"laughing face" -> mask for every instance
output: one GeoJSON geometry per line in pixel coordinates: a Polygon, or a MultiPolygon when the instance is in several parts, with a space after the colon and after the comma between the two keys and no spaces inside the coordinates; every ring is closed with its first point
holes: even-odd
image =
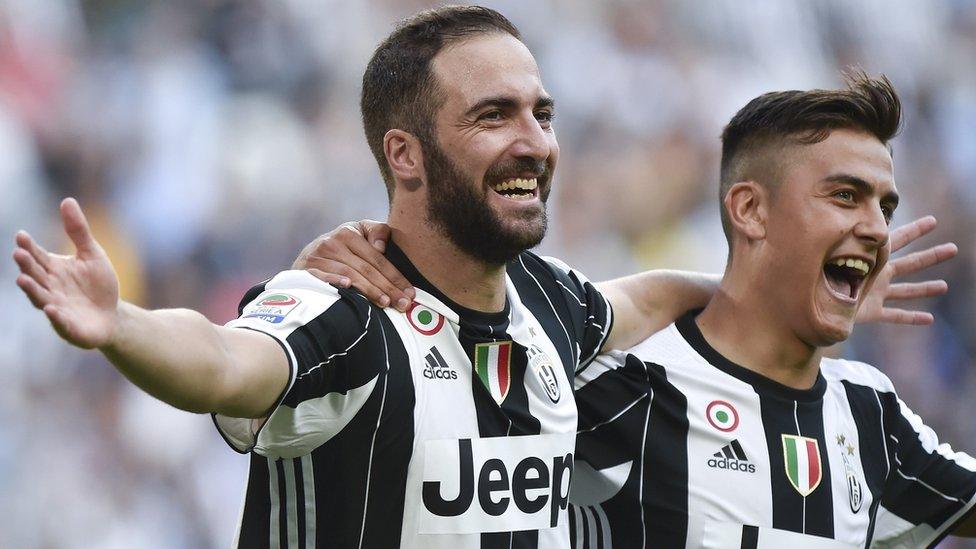
{"type": "Polygon", "coordinates": [[[524,45],[513,37],[499,33],[476,37],[446,48],[434,58],[432,68],[444,101],[436,116],[435,135],[424,143],[424,157],[428,186],[428,221],[436,226],[461,249],[470,255],[491,263],[502,263],[540,242],[547,228],[545,207],[558,154],[558,146],[551,125],[553,109],[552,101],[542,86],[535,60],[524,45]]]}
{"type": "Polygon", "coordinates": [[[824,347],[846,339],[852,330],[856,312],[888,258],[888,225],[898,200],[894,182],[891,156],[886,146],[870,134],[849,130],[835,130],[821,143],[789,147],[785,154],[789,155],[779,187],[772,197],[768,217],[762,275],[771,294],[764,297],[799,338],[811,346],[824,347]]]}

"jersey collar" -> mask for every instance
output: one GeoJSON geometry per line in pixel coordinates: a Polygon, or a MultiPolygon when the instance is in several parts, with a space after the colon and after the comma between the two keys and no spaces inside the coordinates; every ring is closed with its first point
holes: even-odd
{"type": "Polygon", "coordinates": [[[690,346],[703,358],[712,365],[730,375],[753,386],[757,393],[780,397],[788,400],[805,401],[815,401],[822,398],[826,389],[826,381],[819,370],[814,385],[809,389],[798,389],[789,387],[733,362],[722,355],[706,341],[697,324],[695,319],[702,309],[697,309],[687,313],[677,320],[675,324],[678,331],[690,346]]]}
{"type": "Polygon", "coordinates": [[[450,318],[461,318],[468,322],[483,325],[498,325],[506,323],[509,317],[511,305],[507,292],[503,310],[498,312],[485,312],[472,309],[459,305],[445,295],[425,278],[413,264],[402,250],[391,240],[386,247],[385,256],[404,276],[418,290],[417,301],[450,318]]]}

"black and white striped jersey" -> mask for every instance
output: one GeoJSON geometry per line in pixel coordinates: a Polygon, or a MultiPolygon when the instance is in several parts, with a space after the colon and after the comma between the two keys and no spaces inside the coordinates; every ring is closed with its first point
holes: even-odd
{"type": "Polygon", "coordinates": [[[567,505],[578,419],[571,378],[598,353],[609,332],[611,315],[607,301],[586,279],[554,260],[523,253],[507,267],[505,309],[498,313],[482,313],[456,305],[428,283],[392,243],[386,255],[418,290],[416,304],[406,313],[374,307],[355,291],[338,290],[301,271],[285,271],[247,293],[240,318],[227,325],[266,332],[283,346],[292,367],[289,386],[265,422],[214,416],[219,429],[235,450],[252,453],[238,543],[238,547],[495,548],[563,548],[569,546],[567,505]]]}
{"type": "Polygon", "coordinates": [[[811,390],[791,389],[733,363],[708,346],[691,314],[626,352],[603,354],[576,377],[580,424],[570,517],[573,547],[596,549],[647,547],[661,548],[706,547],[741,548],[924,547],[936,543],[972,510],[976,488],[976,460],[950,449],[898,398],[887,376],[867,364],[822,358],[820,375],[811,390]]]}

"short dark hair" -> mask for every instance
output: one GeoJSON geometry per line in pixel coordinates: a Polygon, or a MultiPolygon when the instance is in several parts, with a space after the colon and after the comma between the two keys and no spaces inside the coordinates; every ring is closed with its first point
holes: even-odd
{"type": "Polygon", "coordinates": [[[494,33],[506,33],[521,41],[520,32],[511,22],[495,10],[479,6],[446,6],[423,11],[400,22],[395,30],[377,47],[364,72],[360,107],[367,142],[379,166],[387,187],[388,195],[392,199],[394,185],[384,152],[383,139],[388,130],[400,128],[416,136],[425,144],[432,143],[434,117],[442,102],[431,68],[431,60],[444,48],[472,36],[494,33]]]}
{"type": "MultiPolygon", "coordinates": [[[[720,198],[722,225],[731,248],[731,224],[724,206],[724,197],[735,182],[756,178],[756,160],[773,164],[760,179],[774,179],[779,176],[775,165],[778,161],[777,148],[787,145],[818,143],[826,139],[832,131],[839,129],[859,130],[871,134],[884,144],[897,134],[901,119],[901,102],[891,82],[883,75],[873,79],[861,70],[852,70],[843,74],[847,89],[835,90],[783,91],[764,94],[752,100],[733,117],[722,133],[722,154],[720,178],[720,198]]],[[[773,189],[775,181],[758,180],[762,184],[773,189]]]]}

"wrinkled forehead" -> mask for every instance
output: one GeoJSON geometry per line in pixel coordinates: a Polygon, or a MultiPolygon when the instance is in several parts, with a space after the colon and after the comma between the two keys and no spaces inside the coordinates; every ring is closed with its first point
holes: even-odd
{"type": "Polygon", "coordinates": [[[533,104],[542,96],[546,95],[535,59],[523,43],[509,34],[499,32],[479,35],[462,40],[443,49],[432,59],[432,71],[446,108],[453,110],[470,107],[484,97],[499,96],[510,97],[533,104]]]}

